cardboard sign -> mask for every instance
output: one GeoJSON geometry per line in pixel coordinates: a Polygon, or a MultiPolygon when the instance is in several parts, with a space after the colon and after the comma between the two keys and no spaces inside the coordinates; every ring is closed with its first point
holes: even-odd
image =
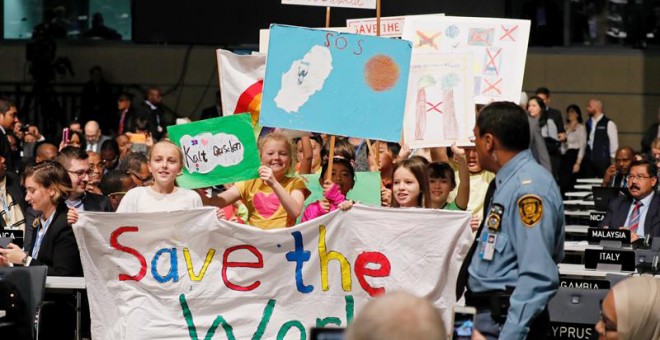
{"type": "Polygon", "coordinates": [[[474,85],[473,93],[476,104],[487,104],[494,101],[511,101],[515,103],[519,103],[524,73],[530,27],[530,20],[524,20],[470,17],[457,17],[446,16],[429,19],[425,18],[407,17],[402,38],[413,42],[413,53],[432,54],[439,52],[461,52],[473,54],[474,70],[474,85]]]}
{"type": "Polygon", "coordinates": [[[404,142],[412,148],[450,146],[454,143],[460,146],[473,146],[469,139],[474,136],[475,112],[474,108],[473,83],[474,74],[473,69],[472,54],[466,53],[437,53],[435,54],[414,54],[412,58],[406,101],[406,109],[404,119],[404,142]]]}
{"type": "Polygon", "coordinates": [[[404,107],[412,47],[410,42],[400,40],[281,25],[271,25],[270,38],[260,120],[262,126],[323,133],[396,142],[401,140],[404,107]]]}
{"type": "MultiPolygon", "coordinates": [[[[380,32],[380,36],[385,37],[391,37],[400,38],[402,34],[406,16],[407,17],[429,17],[444,16],[444,14],[440,13],[438,14],[420,15],[404,16],[382,17],[380,23],[381,28],[380,32]]],[[[347,19],[346,22],[347,27],[351,29],[351,33],[375,36],[377,35],[377,18],[373,17],[374,18],[351,19],[347,19]]]]}
{"type": "Polygon", "coordinates": [[[168,127],[168,132],[171,140],[180,147],[183,153],[183,173],[178,177],[177,182],[179,186],[191,189],[257,178],[260,161],[250,116],[249,114],[239,114],[226,117],[222,117],[168,127]]]}

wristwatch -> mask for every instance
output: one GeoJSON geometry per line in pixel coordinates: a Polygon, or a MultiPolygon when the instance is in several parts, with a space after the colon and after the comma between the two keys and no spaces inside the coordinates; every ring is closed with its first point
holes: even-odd
{"type": "Polygon", "coordinates": [[[29,263],[31,259],[30,256],[26,255],[21,262],[23,266],[28,266],[29,263]]]}

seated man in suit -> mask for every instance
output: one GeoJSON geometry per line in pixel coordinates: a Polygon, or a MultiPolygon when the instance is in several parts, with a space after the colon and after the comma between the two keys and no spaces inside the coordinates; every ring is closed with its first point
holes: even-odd
{"type": "Polygon", "coordinates": [[[632,243],[647,236],[654,237],[660,237],[660,195],[656,195],[654,190],[657,183],[657,168],[655,164],[645,160],[640,161],[633,161],[631,165],[627,183],[629,191],[629,195],[618,197],[610,202],[609,208],[606,216],[598,227],[605,228],[612,228],[616,229],[621,228],[630,229],[631,233],[632,243]]]}
{"type": "Polygon", "coordinates": [[[606,187],[627,187],[627,177],[629,173],[632,161],[634,160],[634,150],[629,147],[620,147],[615,154],[615,163],[608,167],[603,176],[603,180],[601,186],[606,187]]]}

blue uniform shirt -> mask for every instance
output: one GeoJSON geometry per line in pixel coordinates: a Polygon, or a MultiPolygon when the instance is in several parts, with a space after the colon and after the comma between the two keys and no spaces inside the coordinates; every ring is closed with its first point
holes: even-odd
{"type": "MultiPolygon", "coordinates": [[[[479,250],[475,252],[468,270],[469,274],[468,286],[471,291],[476,293],[497,290],[503,290],[507,287],[514,287],[506,321],[501,330],[500,339],[525,339],[532,321],[547,305],[550,299],[558,291],[559,277],[557,264],[564,257],[564,218],[563,201],[555,181],[548,171],[535,162],[529,150],[524,150],[515,156],[498,171],[495,180],[497,186],[488,209],[482,235],[489,232],[489,222],[499,226],[492,260],[483,259],[479,250]]],[[[483,236],[477,249],[485,246],[483,236]]]]}

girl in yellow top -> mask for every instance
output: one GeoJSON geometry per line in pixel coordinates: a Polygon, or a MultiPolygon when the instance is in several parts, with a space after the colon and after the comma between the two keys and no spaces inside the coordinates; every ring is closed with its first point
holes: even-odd
{"type": "Polygon", "coordinates": [[[211,204],[221,207],[231,204],[240,199],[244,202],[248,209],[248,217],[247,224],[265,229],[272,229],[293,226],[296,220],[303,210],[304,199],[310,194],[301,178],[286,177],[292,162],[291,146],[287,138],[281,133],[274,132],[262,138],[259,143],[259,148],[262,164],[259,170],[259,178],[238,183],[234,186],[210,200],[211,204]]]}

